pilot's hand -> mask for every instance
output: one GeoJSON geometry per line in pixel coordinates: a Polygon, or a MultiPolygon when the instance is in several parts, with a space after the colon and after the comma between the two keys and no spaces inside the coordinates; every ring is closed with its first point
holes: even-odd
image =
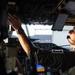
{"type": "Polygon", "coordinates": [[[15,30],[17,31],[20,27],[21,25],[21,21],[19,17],[15,15],[8,14],[8,19],[11,25],[14,29],[15,30]]]}

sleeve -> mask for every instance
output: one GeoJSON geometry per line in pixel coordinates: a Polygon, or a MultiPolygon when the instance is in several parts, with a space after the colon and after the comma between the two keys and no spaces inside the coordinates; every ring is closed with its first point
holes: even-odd
{"type": "MultiPolygon", "coordinates": [[[[49,66],[53,68],[59,69],[60,67],[61,69],[62,63],[62,55],[52,54],[50,51],[42,50],[39,49],[39,51],[38,49],[36,55],[37,53],[37,59],[38,63],[42,65],[43,66],[47,66],[45,67],[49,66]]],[[[35,59],[36,59],[36,58],[35,57],[35,59]]]]}
{"type": "Polygon", "coordinates": [[[52,52],[47,50],[43,50],[34,46],[32,46],[31,50],[32,48],[31,52],[33,56],[36,60],[37,62],[38,63],[42,65],[42,66],[49,67],[57,69],[61,69],[61,70],[65,71],[69,69],[74,66],[75,66],[75,52],[72,52],[66,51],[62,54],[58,54],[60,53],[56,54],[52,53],[52,52]],[[36,53],[37,56],[35,56],[36,53]],[[36,57],[37,57],[38,58],[36,58],[36,57]]]}
{"type": "Polygon", "coordinates": [[[38,63],[44,66],[53,68],[57,69],[61,69],[63,71],[69,70],[71,68],[75,66],[75,52],[65,52],[62,54],[54,54],[48,51],[40,50],[37,51],[38,63]]]}

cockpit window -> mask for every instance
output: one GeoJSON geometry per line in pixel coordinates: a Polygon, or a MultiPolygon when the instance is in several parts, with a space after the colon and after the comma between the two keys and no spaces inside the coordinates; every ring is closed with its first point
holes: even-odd
{"type": "MultiPolygon", "coordinates": [[[[51,27],[53,26],[49,25],[26,25],[22,24],[22,26],[25,32],[28,37],[29,38],[35,42],[53,42],[51,41],[52,39],[52,32],[51,27]]],[[[15,31],[13,31],[12,36],[17,37],[17,35],[15,31]]]]}
{"type": "MultiPolygon", "coordinates": [[[[72,26],[64,26],[63,30],[61,31],[53,31],[51,30],[52,26],[53,25],[32,25],[34,24],[28,25],[22,24],[22,27],[24,30],[29,39],[34,42],[37,46],[43,48],[43,47],[47,49],[48,50],[52,49],[53,45],[51,44],[55,44],[61,47],[66,48],[70,50],[72,49],[72,48],[68,42],[66,36],[67,38],[68,31],[72,29],[74,27],[72,26]]],[[[13,31],[12,34],[11,38],[12,37],[13,38],[17,38],[17,35],[15,31],[13,31]]]]}

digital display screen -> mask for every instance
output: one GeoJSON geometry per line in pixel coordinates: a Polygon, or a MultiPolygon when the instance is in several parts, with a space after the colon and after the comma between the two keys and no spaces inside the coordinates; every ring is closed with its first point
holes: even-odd
{"type": "Polygon", "coordinates": [[[45,70],[45,69],[42,65],[38,64],[36,64],[37,72],[44,72],[45,70]]]}

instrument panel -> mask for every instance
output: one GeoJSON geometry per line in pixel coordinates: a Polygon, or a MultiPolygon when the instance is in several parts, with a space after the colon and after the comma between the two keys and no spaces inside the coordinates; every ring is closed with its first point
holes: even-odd
{"type": "Polygon", "coordinates": [[[43,48],[45,50],[52,50],[53,47],[57,45],[53,44],[54,43],[41,43],[35,42],[37,43],[34,43],[36,47],[43,48]]]}

